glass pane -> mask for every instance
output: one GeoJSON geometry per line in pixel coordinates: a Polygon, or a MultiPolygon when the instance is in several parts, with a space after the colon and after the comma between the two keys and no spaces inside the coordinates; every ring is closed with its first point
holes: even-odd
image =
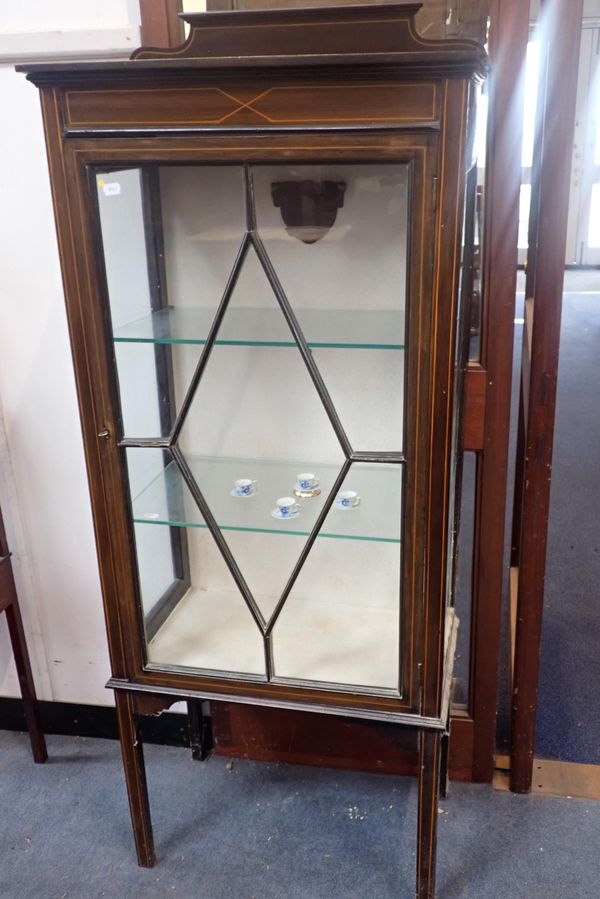
{"type": "Polygon", "coordinates": [[[528,238],[529,220],[531,200],[531,184],[522,184],[520,190],[519,226],[518,237],[518,249],[528,249],[528,238]]]}
{"type": "MultiPolygon", "coordinates": [[[[285,337],[284,346],[247,343],[243,345],[221,344],[214,346],[183,427],[179,443],[201,489],[222,529],[308,535],[323,502],[340,470],[344,456],[332,426],[254,249],[249,249],[218,335],[228,331],[244,312],[250,322],[256,309],[266,313],[275,321],[274,328],[285,337]],[[317,494],[297,503],[294,496],[299,474],[312,473],[318,481],[317,494]],[[290,496],[291,513],[278,517],[278,500],[290,496]],[[235,483],[246,480],[249,493],[237,497],[235,483]]],[[[298,541],[295,554],[280,555],[276,547],[264,542],[257,555],[249,542],[226,538],[255,597],[263,611],[271,608],[285,585],[304,541],[298,541]]]]}
{"type": "Polygon", "coordinates": [[[212,537],[207,531],[195,531],[191,529],[186,532],[190,562],[191,586],[147,645],[148,662],[163,667],[172,666],[264,676],[265,672],[264,646],[261,634],[212,537]]]}
{"type": "Polygon", "coordinates": [[[127,438],[145,438],[168,437],[198,362],[201,351],[199,347],[184,345],[171,346],[158,344],[122,342],[114,340],[114,354],[118,375],[123,432],[127,438]]]}
{"type": "Polygon", "coordinates": [[[522,167],[531,169],[533,162],[533,158],[535,135],[535,126],[538,91],[540,58],[540,45],[538,39],[528,42],[525,75],[524,115],[523,126],[522,157],[522,167]]]}
{"type": "Polygon", "coordinates": [[[314,350],[313,355],[355,450],[394,451],[402,450],[408,194],[408,166],[402,164],[338,165],[260,166],[254,170],[258,231],[289,301],[314,350]],[[315,342],[310,325],[325,309],[335,331],[351,331],[354,337],[334,341],[324,336],[315,342]],[[325,207],[329,215],[318,215],[325,207]]]}
{"type": "Polygon", "coordinates": [[[398,691],[400,597],[401,463],[355,461],[339,486],[349,450],[401,453],[403,439],[408,165],[378,165],[262,166],[244,171],[240,166],[149,166],[98,175],[98,198],[110,307],[114,354],[125,437],[142,445],[125,450],[148,664],[265,678],[272,675],[264,637],[273,628],[276,675],[353,689],[398,691]],[[343,493],[326,514],[309,551],[308,544],[333,491],[343,493]],[[144,446],[143,438],[170,438],[162,448],[144,446]],[[290,212],[290,194],[300,203],[290,212]],[[254,195],[257,207],[245,208],[254,195]]]}
{"type": "Polygon", "coordinates": [[[477,92],[476,109],[476,127],[474,153],[477,166],[480,169],[484,169],[486,165],[487,135],[487,128],[489,108],[489,99],[487,91],[487,84],[482,84],[476,88],[477,92]]]}
{"type": "Polygon", "coordinates": [[[273,641],[276,675],[281,678],[395,690],[399,689],[400,633],[400,557],[402,467],[354,463],[351,468],[315,542],[274,628],[273,641]],[[327,539],[328,535],[341,532],[370,533],[375,539],[361,542],[327,539]]]}
{"type": "Polygon", "coordinates": [[[168,295],[168,305],[177,308],[186,308],[215,310],[222,295],[233,266],[245,229],[242,170],[240,166],[160,166],[160,198],[168,295]]]}
{"type": "Polygon", "coordinates": [[[182,347],[165,332],[165,322],[182,320],[187,328],[190,315],[199,317],[208,330],[229,277],[246,227],[240,167],[147,167],[97,174],[98,202],[124,434],[129,437],[168,436],[200,355],[202,340],[184,339],[182,347]]]}
{"type": "MultiPolygon", "coordinates": [[[[134,529],[136,544],[142,605],[145,619],[151,616],[162,598],[174,585],[176,580],[183,578],[183,572],[176,569],[170,528],[151,529],[138,527],[134,517],[134,529]]],[[[126,452],[126,460],[132,500],[147,484],[154,483],[163,487],[157,486],[156,491],[167,509],[174,500],[174,491],[169,497],[165,478],[168,462],[162,450],[154,449],[146,451],[138,449],[131,449],[126,452]]],[[[151,514],[141,516],[142,523],[152,519],[151,514]]],[[[180,483],[177,491],[181,490],[180,483]]]]}
{"type": "Polygon", "coordinates": [[[163,450],[150,448],[128,448],[126,452],[142,604],[146,629],[148,662],[155,664],[265,675],[264,648],[261,634],[206,525],[182,477],[175,474],[176,465],[163,450]],[[187,528],[185,524],[188,519],[194,522],[195,528],[187,528]]]}
{"type": "Polygon", "coordinates": [[[588,245],[591,249],[600,247],[600,184],[597,183],[592,185],[592,189],[590,205],[590,212],[588,238],[588,245]]]}

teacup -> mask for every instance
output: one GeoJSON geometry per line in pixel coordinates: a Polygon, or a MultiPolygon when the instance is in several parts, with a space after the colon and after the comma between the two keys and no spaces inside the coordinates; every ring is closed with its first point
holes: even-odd
{"type": "Polygon", "coordinates": [[[350,509],[358,506],[361,501],[360,497],[356,491],[350,490],[343,490],[337,496],[335,502],[336,507],[343,509],[350,509]]]}
{"type": "Polygon", "coordinates": [[[277,499],[276,504],[279,515],[284,518],[296,514],[299,510],[299,504],[291,497],[284,497],[277,499]]]}
{"type": "Polygon", "coordinates": [[[313,473],[299,473],[297,476],[297,486],[303,491],[311,491],[318,487],[320,483],[319,478],[313,473]]]}
{"type": "Polygon", "coordinates": [[[234,483],[234,489],[233,491],[235,495],[240,497],[252,495],[255,491],[256,487],[256,480],[245,478],[237,479],[234,483]]]}

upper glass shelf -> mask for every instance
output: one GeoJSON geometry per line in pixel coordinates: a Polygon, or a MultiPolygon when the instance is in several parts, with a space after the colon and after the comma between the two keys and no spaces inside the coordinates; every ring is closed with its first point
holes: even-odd
{"type": "MultiPolygon", "coordinates": [[[[308,536],[313,527],[339,472],[337,466],[303,462],[287,462],[250,459],[219,459],[189,456],[187,462],[221,530],[308,536]],[[319,478],[321,494],[306,498],[295,498],[293,492],[298,473],[311,472],[319,478]],[[299,514],[289,519],[280,519],[273,517],[277,499],[290,496],[299,504],[299,514]],[[254,494],[245,498],[231,495],[238,478],[256,481],[254,494]]],[[[340,490],[357,494],[360,502],[353,508],[339,508],[334,504],[325,519],[320,533],[321,537],[400,543],[402,465],[396,464],[353,463],[340,490]]],[[[138,524],[148,524],[204,528],[206,524],[175,463],[171,461],[133,501],[133,519],[138,524]]]]}
{"type": "MultiPolygon", "coordinates": [[[[295,313],[309,346],[315,348],[336,348],[404,350],[404,311],[296,309],[295,313]]],[[[114,341],[121,343],[185,344],[204,344],[214,319],[215,310],[211,308],[191,308],[170,306],[114,329],[114,341]]],[[[219,331],[216,345],[295,347],[290,331],[279,309],[267,308],[230,308],[219,331]]]]}

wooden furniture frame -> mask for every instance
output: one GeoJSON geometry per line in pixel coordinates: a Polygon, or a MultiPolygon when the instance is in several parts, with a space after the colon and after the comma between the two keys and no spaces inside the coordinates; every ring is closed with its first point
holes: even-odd
{"type": "MultiPolygon", "coordinates": [[[[449,538],[455,526],[455,480],[460,439],[460,393],[466,317],[458,307],[461,229],[466,170],[471,167],[472,85],[486,70],[485,52],[473,41],[424,41],[412,24],[420,4],[413,4],[251,13],[220,13],[183,16],[191,25],[190,37],[178,51],[141,48],[129,62],[33,65],[20,68],[40,87],[67,304],[97,538],[115,694],[129,799],[139,864],[153,865],[154,853],[138,716],[159,712],[179,700],[241,703],[394,723],[418,732],[420,757],[417,871],[417,897],[434,896],[436,826],[441,764],[446,739],[457,622],[448,603],[449,538]],[[128,165],[184,164],[219,159],[246,165],[290,159],[297,161],[401,161],[410,165],[412,206],[409,230],[410,261],[407,375],[416,399],[407,406],[405,453],[356,453],[338,430],[347,461],[388,461],[405,466],[402,581],[402,678],[397,692],[359,692],[285,681],[270,675],[269,626],[264,631],[268,677],[238,678],[147,665],[124,458],[126,447],[162,447],[186,473],[177,444],[177,424],[166,439],[124,439],[106,309],[106,287],[93,194],[94,173],[128,165]]],[[[245,245],[251,243],[269,276],[247,200],[245,245]]],[[[197,706],[190,706],[196,716],[196,755],[204,754],[208,741],[197,706]]],[[[217,543],[219,533],[190,478],[188,484],[217,543]]],[[[282,291],[274,290],[291,327],[295,318],[282,291]]],[[[295,336],[308,369],[316,375],[301,333],[295,336]]],[[[337,492],[332,492],[309,539],[314,538],[337,492]]]]}
{"type": "Polygon", "coordinates": [[[583,8],[583,0],[543,0],[540,18],[541,61],[534,158],[520,386],[511,566],[513,570],[511,603],[515,623],[514,670],[513,674],[510,790],[519,793],[529,792],[532,783],[543,608],[554,427],[571,166],[583,8]]]}
{"type": "Polygon", "coordinates": [[[470,767],[471,779],[476,782],[492,782],[496,744],[496,717],[502,605],[505,567],[504,545],[514,328],[521,165],[521,144],[524,91],[524,68],[529,31],[529,4],[518,0],[494,0],[490,5],[489,47],[491,70],[488,86],[489,104],[484,199],[481,347],[480,362],[469,366],[466,379],[465,402],[465,449],[478,451],[477,461],[471,638],[470,703],[463,725],[466,740],[455,749],[461,752],[470,767]],[[466,422],[473,422],[475,429],[467,428],[466,422]]]}
{"type": "Polygon", "coordinates": [[[30,739],[33,758],[36,763],[44,763],[47,759],[47,750],[29,657],[25,635],[12,568],[10,554],[1,509],[0,511],[0,612],[5,612],[22,696],[23,708],[30,739]]]}

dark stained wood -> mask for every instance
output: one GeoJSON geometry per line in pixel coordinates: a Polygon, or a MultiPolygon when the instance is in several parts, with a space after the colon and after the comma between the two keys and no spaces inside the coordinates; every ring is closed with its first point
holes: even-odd
{"type": "MultiPolygon", "coordinates": [[[[333,716],[229,703],[213,703],[211,708],[216,754],[272,762],[309,765],[401,775],[414,775],[418,773],[417,732],[386,723],[341,719],[333,716]]],[[[453,733],[450,756],[450,775],[453,780],[468,781],[471,777],[472,731],[473,722],[464,714],[457,712],[452,725],[453,733]]]]}
{"type": "MultiPolygon", "coordinates": [[[[108,442],[113,438],[115,426],[105,406],[98,408],[98,382],[94,386],[89,372],[98,351],[91,349],[91,361],[85,338],[86,316],[79,297],[79,282],[84,273],[78,269],[75,250],[75,236],[78,227],[72,222],[75,203],[71,201],[69,180],[66,175],[63,151],[60,116],[60,98],[57,91],[51,89],[41,94],[51,181],[51,185],[65,298],[68,305],[68,321],[80,413],[84,437],[84,447],[90,479],[89,483],[94,514],[95,535],[98,548],[109,546],[112,523],[104,495],[102,477],[93,477],[90,472],[101,472],[100,456],[106,452],[108,442]],[[108,437],[98,437],[104,430],[108,430],[108,437]]],[[[114,601],[118,591],[112,560],[106,559],[106,563],[99,566],[103,594],[112,676],[125,677],[127,673],[123,629],[127,608],[114,601]]]]}
{"type": "Polygon", "coordinates": [[[533,250],[528,259],[527,296],[533,299],[528,401],[523,408],[524,434],[524,455],[515,463],[523,468],[519,550],[518,595],[512,711],[510,789],[515,792],[527,792],[531,789],[544,595],[544,587],[553,441],[570,175],[583,4],[582,0],[545,0],[542,6],[544,29],[541,35],[542,57],[538,105],[544,132],[538,132],[534,156],[533,221],[530,230],[530,245],[533,250]]]}
{"type": "Polygon", "coordinates": [[[192,751],[192,759],[202,761],[208,758],[214,747],[212,719],[208,712],[208,703],[204,703],[191,700],[187,702],[190,737],[190,743],[192,751]]]}
{"type": "Polygon", "coordinates": [[[182,43],[184,38],[184,31],[182,21],[178,14],[182,11],[183,5],[182,0],[140,0],[141,32],[141,40],[143,45],[161,47],[175,47],[182,43]]]}
{"type": "Polygon", "coordinates": [[[469,96],[468,83],[459,80],[446,82],[440,140],[443,146],[455,148],[455,153],[442,154],[439,176],[444,188],[440,195],[435,223],[437,258],[432,314],[437,333],[444,334],[443,340],[432,341],[430,352],[433,362],[433,400],[431,440],[426,527],[429,551],[425,574],[425,602],[423,668],[423,697],[422,710],[425,715],[440,715],[442,682],[439,675],[443,668],[445,607],[447,583],[447,544],[452,486],[450,469],[454,429],[458,426],[459,407],[453,407],[454,358],[458,329],[456,313],[459,281],[462,201],[465,187],[463,155],[467,133],[466,125],[469,96]]]}
{"type": "Polygon", "coordinates": [[[281,762],[401,774],[417,774],[417,731],[399,728],[392,724],[341,719],[312,713],[244,706],[232,703],[211,703],[216,753],[224,755],[273,762],[281,762]]]}
{"type": "Polygon", "coordinates": [[[142,740],[140,735],[134,706],[135,699],[133,694],[117,691],[115,695],[116,709],[125,777],[138,862],[141,867],[153,867],[155,860],[152,827],[146,779],[142,740]]]}
{"type": "Polygon", "coordinates": [[[440,792],[441,734],[424,731],[420,733],[419,758],[419,788],[417,856],[417,899],[435,899],[437,823],[440,792]]]}
{"type": "Polygon", "coordinates": [[[472,364],[468,368],[465,374],[463,406],[463,449],[471,451],[478,451],[484,449],[487,372],[480,365],[472,364]]]}
{"type": "Polygon", "coordinates": [[[148,88],[106,91],[71,90],[65,93],[63,116],[69,132],[123,128],[134,129],[140,132],[174,126],[191,130],[203,126],[237,128],[250,125],[263,128],[288,126],[305,126],[329,124],[371,126],[435,123],[438,117],[437,84],[425,82],[413,85],[358,83],[321,83],[299,90],[297,83],[286,86],[270,79],[250,87],[245,83],[235,82],[220,86],[200,86],[156,88],[148,95],[148,88]]]}
{"type": "Polygon", "coordinates": [[[47,759],[47,750],[29,657],[27,645],[12,568],[9,549],[1,509],[0,511],[0,612],[5,612],[22,699],[24,713],[30,740],[33,757],[36,763],[44,763],[47,759]]]}
{"type": "Polygon", "coordinates": [[[135,714],[149,716],[159,716],[178,700],[173,697],[166,696],[162,694],[142,693],[133,693],[134,701],[133,709],[135,714]]]}
{"type": "Polygon", "coordinates": [[[492,64],[490,81],[484,217],[483,276],[483,295],[484,299],[481,364],[486,374],[484,442],[478,461],[473,584],[470,711],[473,717],[473,780],[481,782],[492,782],[496,736],[496,705],[504,562],[504,534],[516,279],[523,98],[523,77],[515,78],[515,73],[523,72],[529,29],[528,4],[517,0],[492,0],[489,48],[492,64]]]}

